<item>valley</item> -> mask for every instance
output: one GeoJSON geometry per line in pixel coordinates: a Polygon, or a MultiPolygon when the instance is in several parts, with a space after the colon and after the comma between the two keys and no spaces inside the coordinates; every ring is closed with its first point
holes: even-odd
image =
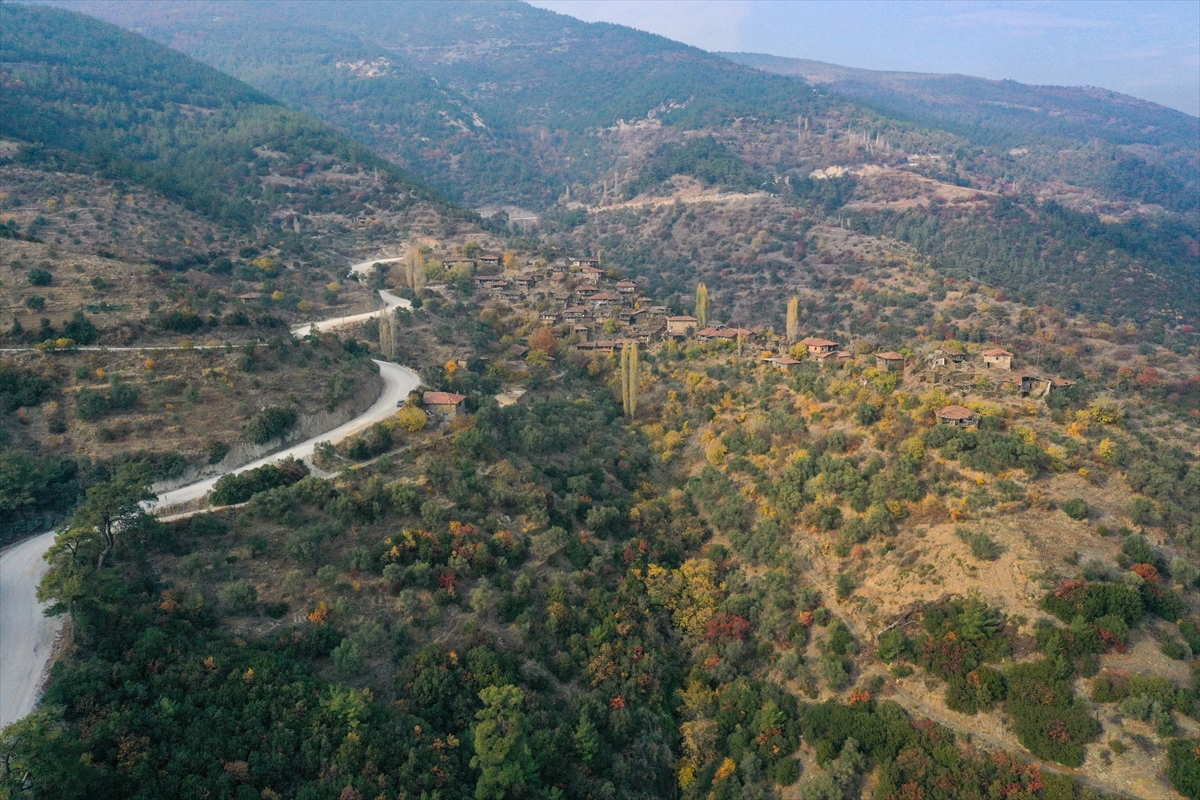
{"type": "Polygon", "coordinates": [[[589,24],[519,3],[231,3],[84,2],[0,8],[0,498],[1,785],[7,794],[51,798],[690,798],[708,800],[1200,797],[1200,246],[1195,118],[1110,93],[846,68],[746,54],[713,54],[616,25],[589,24]],[[1004,102],[1053,110],[1035,117],[1001,110],[1004,102]]]}

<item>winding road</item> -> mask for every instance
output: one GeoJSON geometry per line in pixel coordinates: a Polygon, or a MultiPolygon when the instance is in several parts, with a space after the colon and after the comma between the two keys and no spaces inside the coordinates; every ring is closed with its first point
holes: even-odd
{"type": "MultiPolygon", "coordinates": [[[[36,589],[48,566],[42,557],[54,542],[55,532],[50,531],[29,538],[0,552],[0,729],[30,713],[34,708],[62,619],[43,616],[45,606],[36,599],[36,589]]],[[[337,442],[393,415],[399,402],[420,385],[419,375],[411,368],[376,360],[385,387],[379,399],[363,414],[327,432],[230,471],[236,474],[288,457],[301,459],[311,455],[319,442],[337,442]]],[[[304,337],[312,330],[322,331],[366,320],[399,307],[411,308],[410,301],[380,290],[383,308],[373,312],[313,323],[293,329],[293,336],[304,337]]],[[[162,493],[147,510],[160,511],[203,497],[221,476],[214,477],[162,493]]],[[[351,266],[352,273],[363,274],[375,263],[396,261],[400,258],[368,260],[351,266]]]]}

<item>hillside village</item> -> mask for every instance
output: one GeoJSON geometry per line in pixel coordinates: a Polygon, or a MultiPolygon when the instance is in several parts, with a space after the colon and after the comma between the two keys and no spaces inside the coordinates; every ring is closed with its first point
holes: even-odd
{"type": "MultiPolygon", "coordinates": [[[[761,325],[751,329],[686,314],[675,314],[645,294],[636,282],[624,278],[619,269],[603,269],[599,258],[584,256],[522,263],[516,253],[481,253],[473,258],[453,256],[439,262],[433,253],[429,260],[436,281],[438,270],[468,272],[480,302],[494,301],[528,315],[532,325],[552,331],[556,340],[578,352],[610,355],[629,345],[653,349],[669,344],[684,347],[695,344],[727,343],[743,357],[756,353],[759,360],[786,373],[809,360],[831,370],[854,364],[897,375],[900,384],[936,386],[965,403],[984,400],[1043,398],[1076,385],[1076,381],[1049,372],[994,344],[962,345],[914,342],[898,351],[876,351],[874,344],[865,340],[839,342],[813,335],[793,340],[761,325]]],[[[939,411],[939,421],[959,426],[977,426],[979,414],[955,404],[939,411]]],[[[513,344],[508,351],[515,360],[528,357],[532,350],[527,342],[513,344]]],[[[430,284],[430,291],[441,292],[447,284],[430,284]]]]}

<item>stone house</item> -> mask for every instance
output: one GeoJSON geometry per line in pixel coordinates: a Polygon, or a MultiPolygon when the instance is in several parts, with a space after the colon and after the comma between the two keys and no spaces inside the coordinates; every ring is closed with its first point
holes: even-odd
{"type": "Polygon", "coordinates": [[[876,368],[883,371],[903,371],[905,363],[905,358],[902,354],[892,351],[886,351],[877,354],[876,363],[876,368]]]}
{"type": "Polygon", "coordinates": [[[448,419],[452,419],[465,411],[464,404],[466,397],[455,393],[433,391],[424,393],[422,403],[426,410],[440,415],[448,419]]]}
{"type": "Polygon", "coordinates": [[[667,330],[667,335],[679,335],[686,336],[691,335],[694,331],[698,321],[696,317],[688,315],[683,315],[679,316],[670,316],[666,318],[667,330]]]}
{"type": "Polygon", "coordinates": [[[980,420],[979,414],[965,407],[958,405],[951,405],[939,409],[936,413],[939,424],[949,425],[957,427],[977,427],[980,420]]]}
{"type": "Polygon", "coordinates": [[[1012,364],[1013,354],[1005,350],[998,348],[982,351],[981,355],[984,367],[988,369],[994,368],[1004,370],[1012,370],[1012,364]]]}

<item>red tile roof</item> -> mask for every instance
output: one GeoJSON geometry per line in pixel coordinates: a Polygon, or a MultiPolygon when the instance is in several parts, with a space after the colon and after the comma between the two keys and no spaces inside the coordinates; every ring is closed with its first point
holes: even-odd
{"type": "Polygon", "coordinates": [[[425,392],[422,399],[423,404],[428,405],[456,405],[464,401],[467,397],[454,393],[433,391],[431,392],[425,392]]]}
{"type": "Polygon", "coordinates": [[[824,347],[836,347],[839,343],[816,337],[809,337],[802,340],[801,343],[807,346],[824,347]]]}
{"type": "Polygon", "coordinates": [[[993,349],[990,349],[982,352],[981,355],[987,357],[1004,357],[1002,356],[1013,357],[1012,353],[1000,348],[993,349]]]}
{"type": "Polygon", "coordinates": [[[903,355],[893,351],[886,351],[878,354],[877,357],[886,360],[905,360],[903,355]]]}
{"type": "Polygon", "coordinates": [[[951,405],[940,409],[935,413],[939,418],[955,420],[965,420],[977,416],[976,412],[962,406],[956,405],[951,405]]]}

